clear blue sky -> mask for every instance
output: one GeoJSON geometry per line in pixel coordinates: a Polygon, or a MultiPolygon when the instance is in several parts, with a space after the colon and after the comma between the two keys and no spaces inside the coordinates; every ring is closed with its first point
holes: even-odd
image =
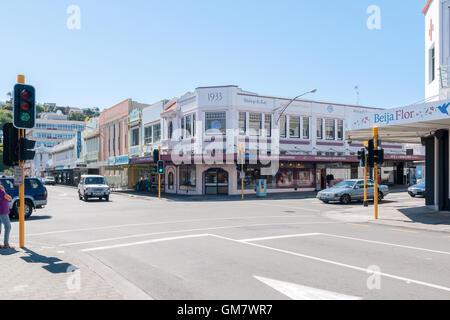
{"type": "Polygon", "coordinates": [[[424,18],[421,12],[426,0],[393,1],[389,0],[322,0],[240,0],[164,0],[22,0],[24,1],[0,1],[0,100],[4,100],[16,81],[16,74],[24,73],[28,82],[36,87],[39,101],[79,107],[109,107],[127,98],[146,103],[152,103],[164,98],[179,96],[200,86],[235,84],[244,89],[262,94],[291,97],[316,87],[319,91],[308,98],[339,103],[356,103],[354,85],[360,85],[360,104],[377,107],[395,107],[415,102],[424,98],[424,18]],[[382,30],[367,30],[367,6],[374,4],[381,8],[382,30]],[[65,23],[70,15],[65,12],[70,4],[77,4],[81,10],[81,30],[68,30],[65,23]]]}

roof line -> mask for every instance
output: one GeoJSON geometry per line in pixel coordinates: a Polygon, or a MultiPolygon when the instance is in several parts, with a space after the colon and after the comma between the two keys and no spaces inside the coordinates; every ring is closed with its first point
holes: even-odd
{"type": "Polygon", "coordinates": [[[431,4],[433,0],[428,0],[423,10],[422,9],[422,14],[426,15],[431,4]]]}

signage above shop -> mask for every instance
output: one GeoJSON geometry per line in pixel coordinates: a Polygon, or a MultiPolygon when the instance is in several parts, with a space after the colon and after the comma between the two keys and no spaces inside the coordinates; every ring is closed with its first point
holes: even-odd
{"type": "Polygon", "coordinates": [[[116,165],[116,166],[120,165],[124,165],[129,164],[129,156],[127,155],[123,155],[125,156],[110,157],[108,161],[108,165],[112,166],[116,165]]]}

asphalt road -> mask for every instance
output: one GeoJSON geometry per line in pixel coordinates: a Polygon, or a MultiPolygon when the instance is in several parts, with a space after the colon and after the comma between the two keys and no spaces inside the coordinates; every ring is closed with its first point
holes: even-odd
{"type": "MultiPolygon", "coordinates": [[[[117,194],[111,195],[111,202],[93,201],[88,203],[79,201],[75,189],[57,186],[49,188],[49,205],[44,209],[38,210],[26,224],[26,238],[28,243],[44,247],[53,247],[59,250],[71,250],[91,256],[155,299],[450,299],[450,234],[427,231],[413,232],[403,229],[357,222],[345,218],[346,206],[322,203],[314,199],[296,199],[233,201],[220,202],[214,201],[193,202],[135,198],[117,194]]],[[[422,206],[424,199],[411,199],[405,192],[389,195],[388,200],[407,206],[422,206]]],[[[13,222],[13,240],[17,241],[18,223],[13,222]]]]}

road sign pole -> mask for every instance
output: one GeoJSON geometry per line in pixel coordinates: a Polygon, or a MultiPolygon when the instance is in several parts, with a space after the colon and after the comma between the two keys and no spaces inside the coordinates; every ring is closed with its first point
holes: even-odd
{"type": "Polygon", "coordinates": [[[244,175],[242,174],[244,171],[244,145],[240,143],[239,148],[241,159],[241,182],[242,196],[242,200],[244,200],[244,178],[242,176],[244,175]]]}
{"type": "MultiPolygon", "coordinates": [[[[378,171],[378,164],[379,163],[375,162],[374,167],[374,198],[375,216],[375,220],[378,220],[378,171]]],[[[378,128],[376,125],[373,129],[374,147],[375,150],[379,149],[378,148],[378,139],[379,135],[378,132],[378,128]]]]}
{"type": "MultiPolygon", "coordinates": [[[[24,200],[25,195],[24,174],[24,162],[20,160],[19,165],[22,169],[22,177],[21,184],[19,187],[19,244],[21,248],[25,248],[25,214],[24,210],[25,206],[25,198],[24,200]]],[[[18,84],[25,84],[25,79],[24,75],[18,75],[17,80],[18,84]]],[[[25,138],[25,130],[21,129],[19,131],[19,142],[21,137],[25,138]]]]}
{"type": "MultiPolygon", "coordinates": [[[[158,198],[161,199],[161,174],[158,173],[158,198]]],[[[159,152],[157,153],[159,154],[158,159],[160,162],[161,158],[161,146],[159,146],[158,149],[159,152]]]]}
{"type": "MultiPolygon", "coordinates": [[[[368,159],[367,152],[365,152],[364,155],[365,159],[364,176],[364,207],[368,207],[368,200],[367,183],[368,165],[368,159]]],[[[364,141],[364,147],[366,148],[368,144],[367,140],[365,143],[364,141]]]]}

